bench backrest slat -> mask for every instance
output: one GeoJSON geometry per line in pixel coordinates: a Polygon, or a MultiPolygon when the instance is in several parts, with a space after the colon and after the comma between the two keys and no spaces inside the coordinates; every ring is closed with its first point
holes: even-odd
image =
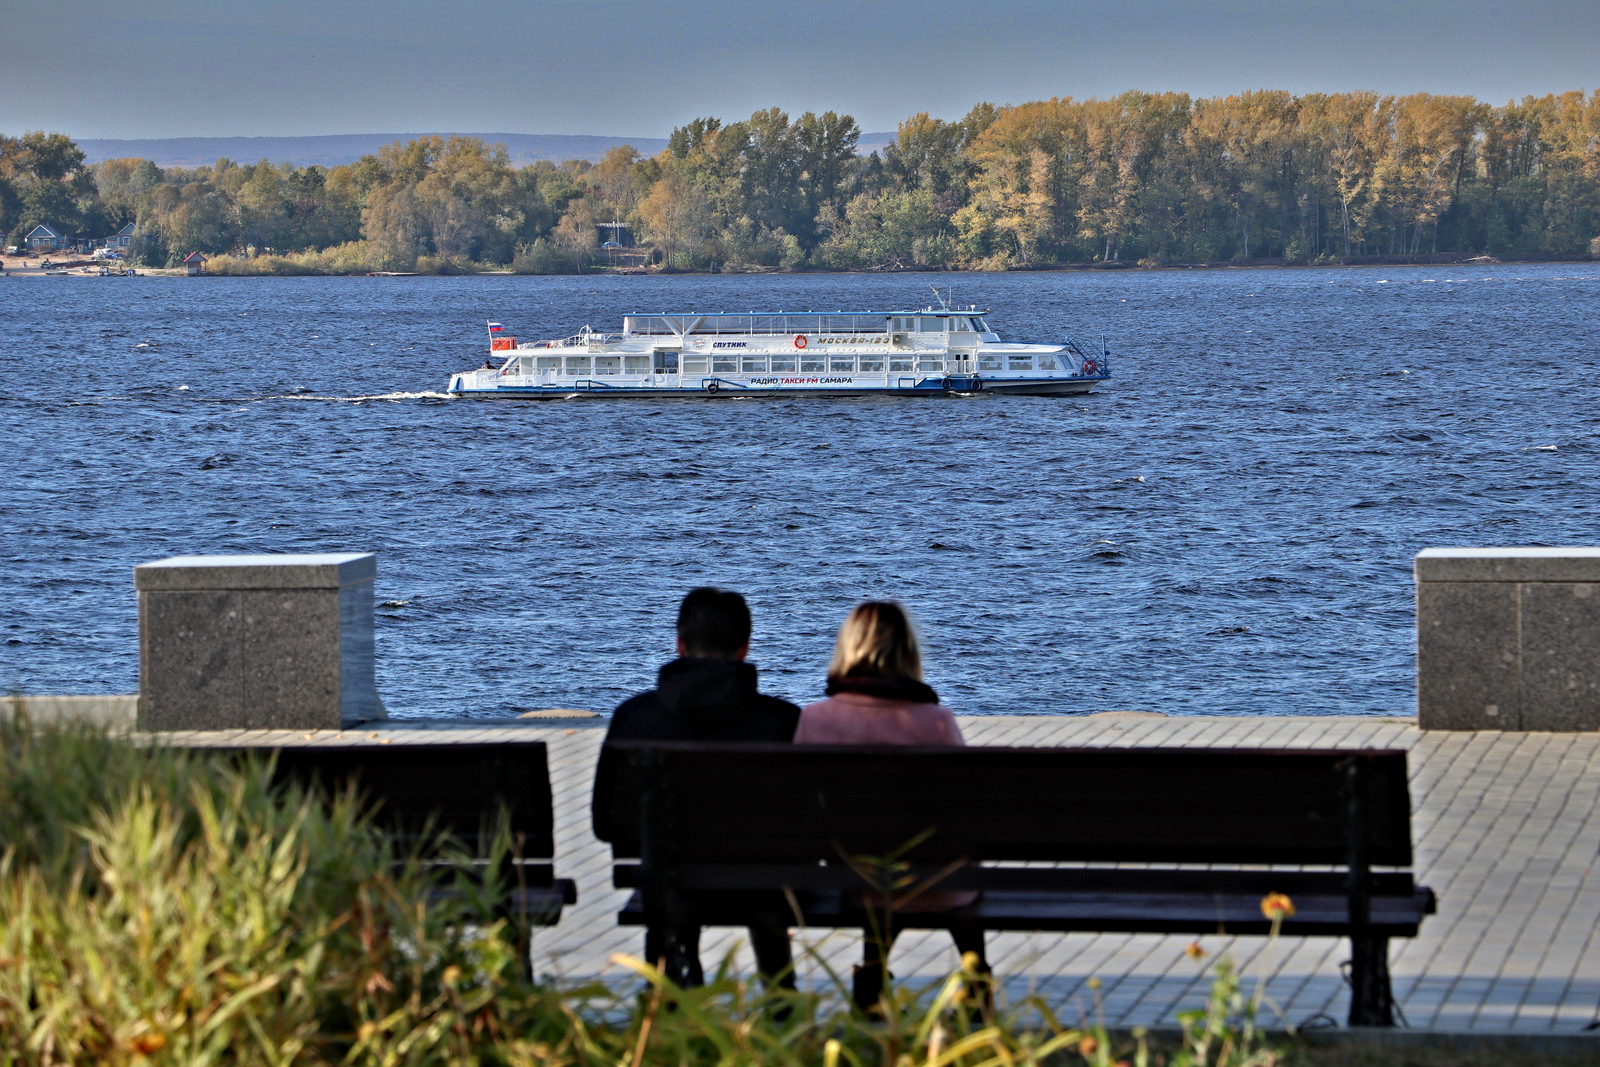
{"type": "MultiPolygon", "coordinates": [[[[1114,862],[1344,865],[1349,861],[1342,785],[1354,760],[1361,791],[1367,862],[1379,866],[1407,866],[1412,862],[1405,752],[1207,749],[936,748],[617,742],[628,790],[654,789],[663,802],[672,862],[811,862],[853,855],[885,856],[928,830],[933,834],[906,857],[923,863],[955,859],[1114,862]]],[[[636,842],[618,841],[618,856],[635,855],[636,842]]]]}
{"type": "MultiPolygon", "coordinates": [[[[549,784],[546,745],[540,741],[509,741],[490,744],[425,744],[338,746],[285,746],[276,749],[276,778],[336,791],[353,780],[361,794],[376,807],[376,825],[410,839],[431,825],[432,833],[448,833],[470,848],[484,844],[480,835],[493,829],[493,816],[504,804],[512,832],[523,836],[520,854],[525,859],[546,859],[554,855],[552,795],[549,784]]],[[[269,750],[235,749],[265,756],[269,750]]]]}

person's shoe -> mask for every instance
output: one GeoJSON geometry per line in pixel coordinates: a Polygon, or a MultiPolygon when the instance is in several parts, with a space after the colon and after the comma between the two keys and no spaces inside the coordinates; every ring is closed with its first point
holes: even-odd
{"type": "MultiPolygon", "coordinates": [[[[855,965],[852,980],[852,999],[855,1007],[870,1019],[880,1020],[884,1017],[883,998],[886,972],[881,963],[855,965]]],[[[890,972],[887,976],[891,981],[894,976],[890,972]]]]}

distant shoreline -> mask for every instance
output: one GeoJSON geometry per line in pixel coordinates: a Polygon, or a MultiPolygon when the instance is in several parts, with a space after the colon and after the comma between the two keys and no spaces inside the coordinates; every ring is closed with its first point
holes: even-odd
{"type": "MultiPolygon", "coordinates": [[[[1315,262],[1289,262],[1280,258],[1206,262],[1141,263],[1129,262],[1062,264],[1022,264],[998,271],[962,270],[933,266],[885,267],[881,268],[785,270],[781,268],[700,270],[674,269],[670,271],[635,268],[603,268],[587,271],[581,276],[679,276],[917,274],[979,274],[1143,271],[1304,269],[1366,267],[1487,266],[1539,263],[1600,263],[1595,255],[1568,256],[1540,253],[1519,253],[1496,256],[1441,253],[1416,256],[1353,256],[1315,262]]],[[[204,278],[338,277],[479,277],[483,276],[578,277],[574,274],[521,274],[503,269],[438,272],[351,272],[338,274],[316,271],[291,271],[257,274],[204,273],[204,278]]],[[[68,274],[50,273],[43,267],[19,267],[5,261],[4,276],[22,278],[47,277],[99,277],[98,268],[69,268],[68,274]]],[[[139,277],[187,277],[185,268],[137,268],[139,277]]]]}

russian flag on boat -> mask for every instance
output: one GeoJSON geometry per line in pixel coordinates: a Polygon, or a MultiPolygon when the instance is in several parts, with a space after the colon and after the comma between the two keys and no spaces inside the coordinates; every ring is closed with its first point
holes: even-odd
{"type": "Polygon", "coordinates": [[[488,328],[490,332],[499,332],[504,329],[503,325],[497,322],[492,322],[488,322],[488,328]]]}

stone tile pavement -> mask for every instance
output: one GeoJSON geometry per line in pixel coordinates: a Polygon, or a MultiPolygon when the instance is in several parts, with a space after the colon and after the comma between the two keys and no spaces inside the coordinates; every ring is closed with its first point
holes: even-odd
{"type": "MultiPolygon", "coordinates": [[[[1391,942],[1391,969],[1397,998],[1412,1029],[1490,1033],[1580,1033],[1600,1010],[1600,733],[1420,732],[1410,720],[1336,717],[1176,718],[1115,713],[1086,717],[1022,716],[961,718],[971,744],[1295,747],[1402,747],[1409,750],[1417,876],[1439,895],[1439,913],[1424,922],[1420,938],[1391,942]]],[[[1014,997],[1037,992],[1068,1021],[1100,1011],[1111,1025],[1174,1025],[1175,1013],[1203,1003],[1209,965],[1221,954],[1232,954],[1252,989],[1256,974],[1265,973],[1267,996],[1286,1021],[1299,1025],[1319,1015],[1343,1025],[1348,1003],[1340,969],[1348,944],[1331,938],[1284,939],[1269,949],[1264,938],[1202,937],[1208,958],[1198,965],[1183,954],[1189,938],[1154,935],[991,934],[990,960],[1014,997]],[[1088,979],[1101,979],[1098,1009],[1088,979]]],[[[610,887],[610,850],[589,833],[588,798],[604,720],[550,721],[536,725],[444,728],[397,720],[369,730],[312,734],[253,731],[171,735],[174,741],[233,744],[306,743],[369,744],[536,736],[549,741],[559,874],[577,879],[580,899],[557,927],[537,933],[533,949],[540,972],[570,978],[622,975],[608,960],[613,953],[641,951],[642,931],[614,923],[624,894],[610,887]]],[[[945,934],[906,933],[896,945],[890,967],[902,981],[933,982],[956,963],[945,934]]],[[[838,973],[847,975],[858,948],[849,935],[801,931],[795,935],[838,973]]],[[[742,971],[754,967],[736,929],[707,930],[702,953],[711,966],[731,950],[742,971]]],[[[825,981],[821,965],[798,954],[803,980],[825,981]]]]}

